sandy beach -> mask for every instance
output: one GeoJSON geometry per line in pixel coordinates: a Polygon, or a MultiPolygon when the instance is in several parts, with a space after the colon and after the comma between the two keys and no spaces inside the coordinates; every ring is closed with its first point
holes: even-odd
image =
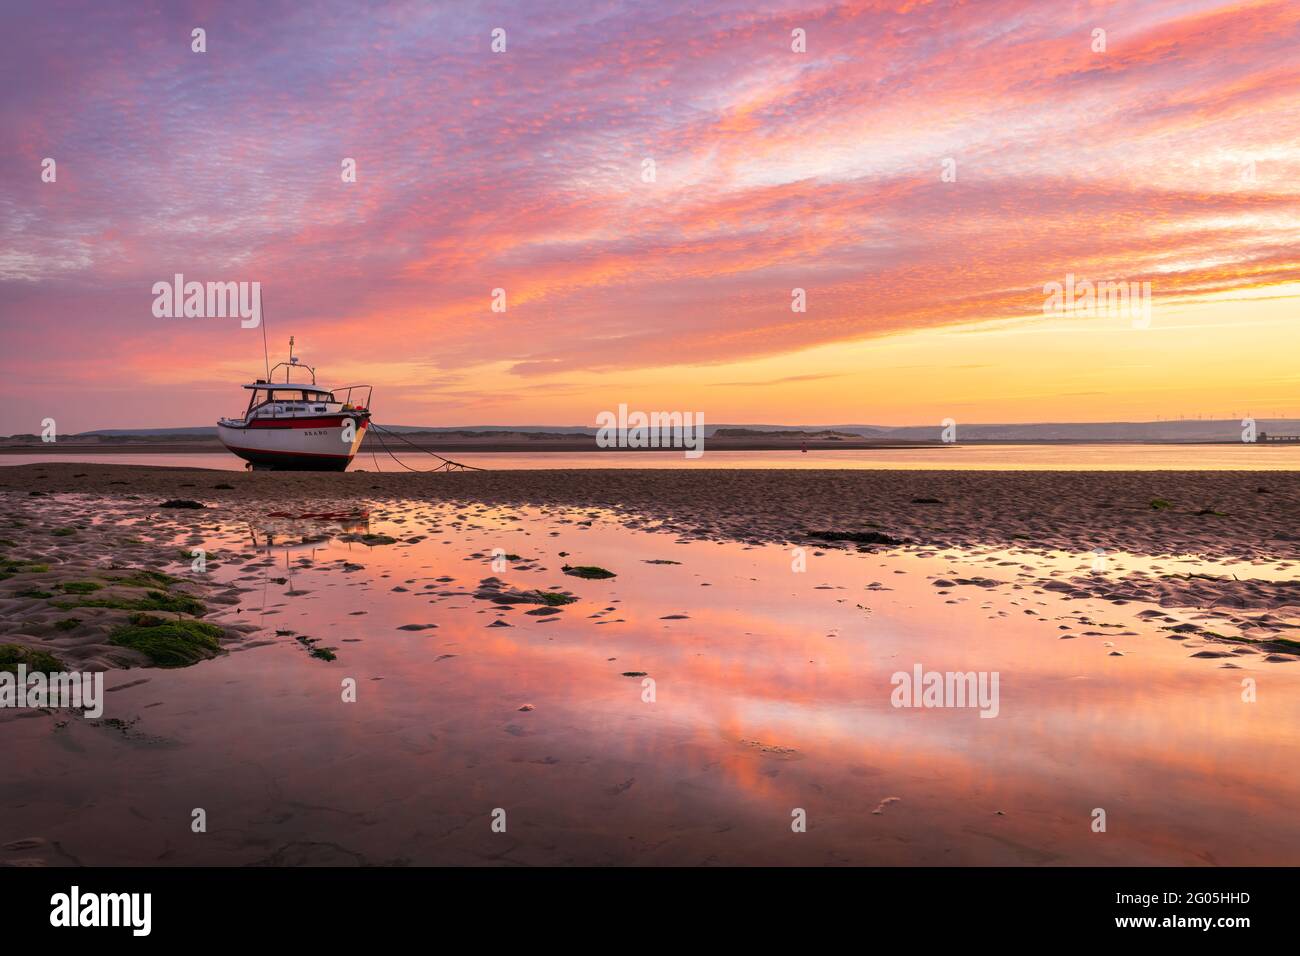
{"type": "MultiPolygon", "coordinates": [[[[38,516],[44,509],[41,496],[73,494],[116,499],[142,515],[181,528],[217,515],[244,518],[265,514],[269,505],[306,512],[364,511],[373,502],[412,500],[608,509],[622,516],[627,527],[670,533],[683,538],[873,549],[895,546],[919,549],[1014,547],[1031,551],[1179,556],[1264,562],[1300,560],[1300,484],[1292,474],[1271,472],[1141,472],[1075,473],[1021,472],[668,471],[664,470],[519,471],[424,474],[233,472],[69,462],[18,466],[0,470],[0,490],[8,505],[38,516]],[[206,505],[199,513],[157,508],[163,500],[189,498],[206,505]]],[[[1179,603],[1274,608],[1300,605],[1300,582],[1252,581],[1169,575],[1157,582],[1131,583],[1118,597],[1179,603]]],[[[85,543],[54,538],[33,551],[27,539],[18,548],[36,559],[55,558],[55,575],[72,579],[87,566],[85,543]]],[[[158,566],[157,557],[128,539],[113,543],[114,559],[128,566],[158,566]]]]}
{"type": "Polygon", "coordinates": [[[372,473],[359,466],[346,473],[240,472],[60,462],[0,468],[0,492],[10,495],[79,493],[129,499],[190,497],[235,512],[271,502],[323,505],[318,510],[343,510],[363,501],[404,499],[611,508],[639,527],[652,525],[687,535],[758,543],[800,540],[817,531],[879,531],[924,547],[998,545],[1085,552],[1100,548],[1150,555],[1195,554],[1213,558],[1300,559],[1300,480],[1291,472],[1048,472],[736,470],[527,470],[440,474],[372,473]]]}
{"type": "MultiPolygon", "coordinates": [[[[268,515],[369,513],[374,508],[410,501],[476,506],[530,506],[607,511],[629,529],[672,535],[680,540],[709,540],[863,552],[1007,549],[1046,555],[1072,555],[1088,563],[1113,555],[1226,561],[1275,569],[1272,575],[1194,573],[1169,565],[1129,572],[1121,581],[1090,573],[1035,582],[1041,587],[1072,596],[1210,610],[1300,611],[1300,582],[1279,574],[1300,561],[1300,485],[1290,473],[1194,472],[1154,473],[739,471],[522,471],[419,474],[225,472],[130,465],[53,463],[0,469],[3,536],[10,575],[0,585],[4,640],[43,648],[83,667],[139,666],[148,662],[143,652],[108,644],[109,635],[141,615],[184,612],[187,599],[206,605],[238,604],[239,588],[215,588],[204,575],[175,576],[175,566],[216,522],[265,522],[268,515]],[[108,504],[130,519],[127,528],[96,523],[96,514],[108,504]],[[193,501],[202,508],[161,508],[167,500],[193,501]],[[183,546],[160,548],[158,541],[176,539],[183,546]],[[51,631],[38,641],[28,632],[51,631]]],[[[216,636],[219,644],[242,643],[255,628],[234,624],[216,636]]],[[[1264,621],[1265,630],[1288,640],[1287,630],[1264,621]]]]}
{"type": "Polygon", "coordinates": [[[108,703],[100,720],[53,708],[0,711],[0,732],[23,768],[0,785],[0,864],[127,864],[983,863],[1002,864],[1287,862],[1300,848],[1294,814],[1300,662],[1295,479],[1290,473],[1075,473],[728,471],[524,471],[426,475],[244,473],[66,462],[0,469],[0,646],[7,662],[106,671],[108,703]],[[889,673],[927,664],[1003,675],[998,721],[959,711],[917,713],[890,706],[889,673]],[[1108,841],[1091,838],[1086,813],[1106,804],[1123,807],[1125,825],[1108,841]],[[498,806],[527,823],[495,844],[479,819],[498,806]],[[219,807],[222,829],[195,839],[186,829],[191,807],[219,807]],[[810,808],[819,824],[803,841],[788,841],[790,808],[810,808]],[[1240,703],[1242,676],[1268,689],[1257,705],[1240,703]],[[355,680],[361,704],[340,704],[340,681],[355,680]],[[1233,823],[1248,791],[1254,830],[1233,823]],[[88,804],[87,772],[106,782],[88,804]]]}

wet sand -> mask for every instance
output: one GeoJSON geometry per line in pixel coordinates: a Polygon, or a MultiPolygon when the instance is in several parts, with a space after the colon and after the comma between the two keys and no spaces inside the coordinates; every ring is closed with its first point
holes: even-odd
{"type": "Polygon", "coordinates": [[[14,760],[0,785],[0,864],[711,864],[1294,864],[1300,856],[1299,610],[1292,599],[1294,488],[1293,475],[555,472],[419,476],[253,474],[67,464],[0,471],[0,539],[15,568],[0,584],[1,640],[49,651],[69,665],[108,669],[108,703],[100,721],[61,711],[0,711],[0,737],[14,760]],[[58,607],[66,581],[101,581],[104,588],[74,598],[147,594],[142,571],[169,576],[160,593],[194,598],[222,636],[219,651],[187,668],[158,668],[105,640],[129,610],[58,607]],[[963,710],[900,710],[890,705],[890,674],[915,666],[1002,674],[998,719],[963,710]],[[808,539],[809,529],[905,536],[899,546],[808,539]],[[566,564],[611,568],[614,578],[593,581],[565,573],[566,564]],[[1079,548],[1080,512],[1109,515],[1079,548]],[[160,509],[164,498],[197,498],[202,510],[160,509]],[[1095,807],[1111,814],[1106,834],[1090,829],[1095,807]],[[191,812],[203,807],[209,832],[191,832],[191,812]],[[507,833],[490,830],[495,807],[509,814],[507,833]],[[345,678],[357,681],[357,703],[340,701],[345,678]],[[791,832],[793,810],[808,813],[808,832],[791,832]],[[1025,500],[1051,501],[1047,514],[1025,514],[1025,500]],[[1258,701],[1243,701],[1243,678],[1259,683],[1258,701]],[[188,562],[195,546],[208,555],[201,575],[188,562]]]}
{"type": "Polygon", "coordinates": [[[443,474],[375,473],[356,469],[343,474],[252,472],[61,462],[0,468],[0,494],[77,493],[166,498],[191,496],[225,509],[266,502],[333,503],[343,509],[360,500],[423,500],[608,508],[626,515],[632,527],[656,526],[693,537],[756,543],[797,541],[818,530],[881,531],[919,545],[941,547],[1000,545],[1074,551],[1112,550],[1138,554],[1193,554],[1214,558],[1300,558],[1300,474],[1293,472],[1041,472],[777,470],[672,470],[494,471],[443,474]]]}
{"type": "MultiPolygon", "coordinates": [[[[203,530],[233,521],[266,522],[268,514],[361,513],[399,501],[443,502],[463,506],[574,508],[615,515],[625,528],[696,540],[873,553],[1013,548],[1032,555],[1075,555],[1086,572],[1038,579],[1035,585],[1060,595],[1204,610],[1286,654],[1297,634],[1267,614],[1245,617],[1228,612],[1300,612],[1300,583],[1290,574],[1300,556],[1300,485],[1294,473],[1205,472],[1053,473],[1049,472],[749,471],[523,471],[422,474],[232,472],[128,465],[49,463],[0,469],[0,525],[11,574],[0,582],[0,637],[24,647],[38,646],[82,667],[140,666],[140,654],[108,644],[110,634],[132,619],[131,610],[76,606],[107,601],[139,603],[157,583],[138,574],[163,574],[189,546],[203,545],[203,530]],[[1165,559],[1117,577],[1093,573],[1116,555],[1165,559]],[[101,501],[121,511],[126,523],[110,527],[95,524],[101,501]],[[182,511],[160,507],[168,499],[196,500],[203,508],[182,511]],[[1233,562],[1228,571],[1199,568],[1205,561],[1233,562]],[[187,545],[159,550],[158,535],[187,545]],[[78,587],[94,587],[94,593],[64,593],[78,587]]],[[[216,605],[238,604],[240,590],[214,588],[209,576],[187,574],[162,591],[216,605]]],[[[245,641],[248,627],[225,627],[221,643],[245,641]]]]}

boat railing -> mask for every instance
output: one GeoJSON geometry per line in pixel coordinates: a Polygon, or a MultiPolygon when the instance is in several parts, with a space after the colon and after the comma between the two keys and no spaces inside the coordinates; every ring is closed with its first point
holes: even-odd
{"type": "Polygon", "coordinates": [[[368,410],[370,406],[373,385],[350,385],[331,389],[336,401],[340,401],[345,407],[350,406],[357,409],[368,410]],[[354,400],[353,393],[361,394],[363,389],[365,397],[363,401],[358,398],[354,400]]]}
{"type": "Polygon", "coordinates": [[[270,370],[268,377],[268,384],[275,384],[275,377],[278,369],[285,368],[285,379],[283,384],[288,385],[296,384],[291,381],[291,373],[295,370],[305,370],[311,377],[311,385],[316,385],[316,377],[314,368],[291,358],[289,362],[280,362],[270,370]]]}

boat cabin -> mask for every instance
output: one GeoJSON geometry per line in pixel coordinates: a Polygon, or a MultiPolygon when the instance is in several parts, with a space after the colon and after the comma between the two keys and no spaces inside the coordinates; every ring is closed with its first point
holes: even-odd
{"type": "Polygon", "coordinates": [[[315,385],[315,370],[292,357],[288,363],[281,363],[272,369],[270,379],[259,379],[242,387],[252,392],[243,419],[222,419],[223,424],[234,425],[238,422],[249,423],[256,419],[275,418],[296,418],[354,413],[366,413],[370,398],[371,387],[367,385],[355,385],[332,390],[315,385]],[[291,381],[291,371],[303,371],[310,375],[311,383],[291,381]],[[276,372],[284,367],[284,381],[276,381],[276,372]],[[364,401],[360,397],[361,389],[365,391],[364,401]],[[355,391],[358,397],[355,403],[353,397],[355,391]]]}
{"type": "Polygon", "coordinates": [[[318,414],[340,411],[340,404],[330,390],[310,385],[279,383],[270,383],[260,380],[243,387],[251,391],[250,399],[245,415],[246,420],[258,417],[309,414],[318,414]]]}

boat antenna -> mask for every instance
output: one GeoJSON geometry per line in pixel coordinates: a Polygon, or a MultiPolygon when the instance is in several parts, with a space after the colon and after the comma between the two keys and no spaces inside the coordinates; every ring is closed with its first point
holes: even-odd
{"type": "Polygon", "coordinates": [[[260,322],[262,333],[264,348],[264,360],[266,368],[266,381],[270,383],[269,358],[269,353],[267,345],[266,324],[264,308],[262,305],[262,296],[260,283],[258,289],[260,322]]]}

